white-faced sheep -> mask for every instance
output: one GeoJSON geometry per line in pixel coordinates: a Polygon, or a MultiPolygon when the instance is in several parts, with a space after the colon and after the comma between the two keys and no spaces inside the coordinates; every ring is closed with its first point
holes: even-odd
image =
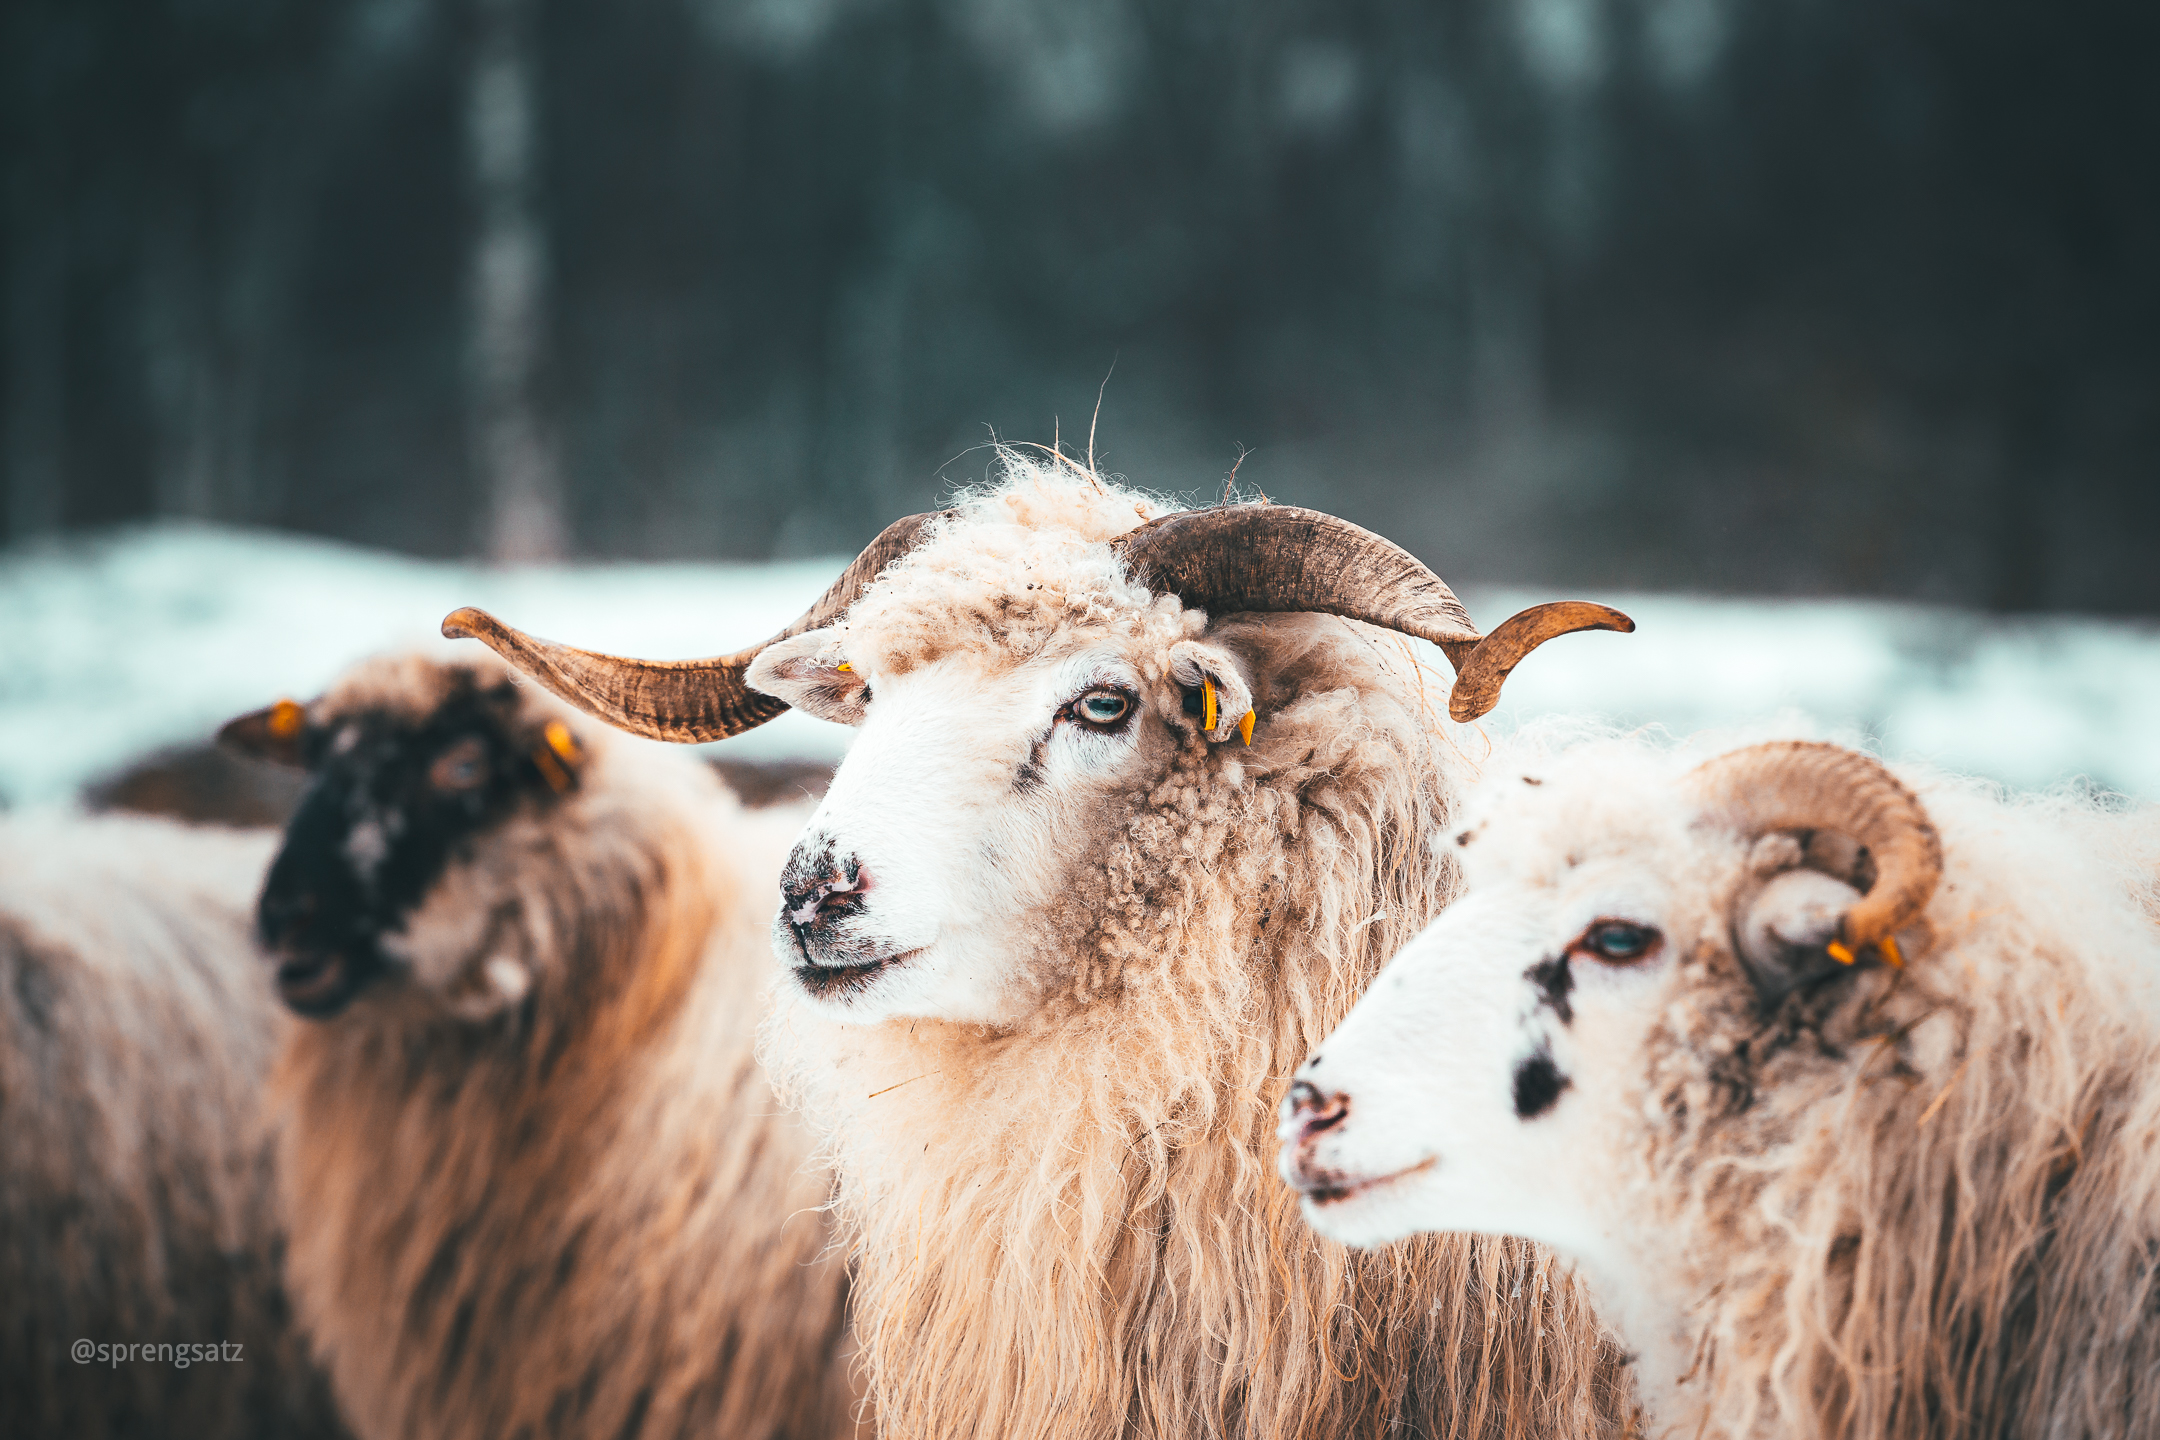
{"type": "Polygon", "coordinates": [[[811,1135],[779,1108],[752,1051],[768,978],[763,909],[800,811],[748,815],[695,760],[604,733],[577,735],[559,708],[498,666],[405,657],[363,664],[309,706],[286,702],[228,726],[231,742],[307,765],[313,777],[260,897],[259,926],[285,1000],[304,1017],[275,1074],[282,1184],[290,1215],[289,1285],[356,1430],[381,1440],[490,1436],[825,1438],[855,1433],[842,1266],[826,1233],[827,1175],[809,1164],[811,1135]]]}
{"type": "Polygon", "coordinates": [[[251,938],[252,902],[274,845],[274,834],[198,829],[149,819],[11,818],[0,824],[0,1435],[84,1437],[290,1437],[340,1434],[323,1377],[308,1363],[279,1279],[281,1241],[268,1136],[258,1119],[262,1084],[285,1028],[251,938]]]}
{"type": "Polygon", "coordinates": [[[1478,712],[1517,657],[1560,630],[1627,623],[1603,606],[1541,608],[1482,638],[1439,578],[1389,542],[1326,515],[1267,504],[1178,513],[1094,478],[1013,462],[1005,485],[890,528],[799,623],[765,646],[715,661],[662,664],[611,659],[534,640],[469,610],[445,628],[481,637],[578,704],[643,733],[686,740],[733,732],[791,706],[859,727],[852,749],[790,862],[774,936],[797,995],[770,1042],[798,1098],[829,1132],[857,1260],[857,1321],[882,1425],[898,1436],[1586,1435],[1615,1421],[1624,1401],[1592,1318],[1530,1246],[1443,1238],[1377,1257],[1314,1241],[1269,1173],[1274,1109],[1293,1065],[1454,888],[1453,860],[1428,846],[1468,765],[1395,629],[1437,640],[1457,659],[1461,708],[1478,712]]]}
{"type": "Polygon", "coordinates": [[[2112,812],[2079,798],[2011,800],[1978,786],[1893,772],[1858,752],[1802,740],[1742,748],[1685,773],[1671,753],[1634,740],[1587,743],[1481,789],[1462,837],[1469,891],[1397,959],[1307,1066],[1285,1107],[1283,1167],[1316,1227],[1361,1245],[1437,1228],[1535,1237],[1572,1256],[1631,1348],[1656,1432],[1686,1437],[2128,1437],[2160,1434],[2160,942],[2153,923],[2160,811],[2112,812]]]}

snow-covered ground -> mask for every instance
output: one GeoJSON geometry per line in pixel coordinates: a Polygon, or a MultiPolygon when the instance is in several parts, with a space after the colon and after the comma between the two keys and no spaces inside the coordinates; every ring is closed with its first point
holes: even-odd
{"type": "MultiPolygon", "coordinates": [[[[616,565],[521,571],[418,561],[292,536],[188,526],[161,526],[0,556],[0,797],[17,806],[67,801],[88,782],[157,747],[205,738],[226,718],[284,695],[308,696],[363,654],[431,639],[441,616],[462,604],[481,604],[528,630],[590,647],[654,657],[704,655],[737,648],[789,622],[836,574],[840,560],[767,565],[616,565]]],[[[1678,733],[1762,723],[1796,710],[1831,728],[1875,737],[1886,751],[2035,788],[2083,779],[2159,801],[2160,627],[2082,620],[2008,621],[1950,610],[1853,602],[1746,602],[1663,595],[1595,595],[1635,615],[1637,635],[1565,638],[1521,668],[1490,723],[1504,727],[1547,711],[1593,712],[1626,724],[1659,724],[1678,733]]],[[[839,756],[850,732],[795,714],[714,748],[741,756],[839,756]]],[[[1464,600],[1484,625],[1551,594],[1466,589],[1464,600]]]]}

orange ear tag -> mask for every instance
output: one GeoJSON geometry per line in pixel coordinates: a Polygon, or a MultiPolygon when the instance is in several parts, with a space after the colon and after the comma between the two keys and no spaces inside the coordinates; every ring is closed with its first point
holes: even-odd
{"type": "Polygon", "coordinates": [[[280,740],[290,739],[299,734],[304,725],[305,713],[303,706],[288,698],[280,698],[272,708],[266,722],[268,733],[274,738],[280,740]]]}
{"type": "Polygon", "coordinates": [[[561,720],[549,720],[544,728],[543,735],[549,749],[564,762],[573,766],[581,763],[583,759],[581,747],[568,727],[561,720]]]}
{"type": "Polygon", "coordinates": [[[543,744],[534,747],[530,755],[536,767],[556,794],[566,793],[571,786],[573,772],[583,761],[582,751],[568,727],[559,720],[551,720],[543,727],[543,744]]]}
{"type": "Polygon", "coordinates": [[[1256,713],[1249,709],[1238,723],[1239,732],[1245,745],[1249,748],[1256,719],[1256,713]]]}
{"type": "Polygon", "coordinates": [[[1855,956],[1853,951],[1840,942],[1833,939],[1826,948],[1828,954],[1840,963],[1849,966],[1855,963],[1855,956]]]}
{"type": "Polygon", "coordinates": [[[1211,732],[1216,726],[1218,715],[1216,692],[1209,677],[1203,676],[1203,732],[1211,732]]]}
{"type": "Polygon", "coordinates": [[[569,772],[545,744],[534,747],[530,754],[532,761],[552,790],[559,795],[567,792],[572,782],[569,772]]]}
{"type": "Polygon", "coordinates": [[[1878,949],[1893,968],[1902,968],[1903,960],[1894,936],[1886,935],[1878,944],[1878,949]]]}

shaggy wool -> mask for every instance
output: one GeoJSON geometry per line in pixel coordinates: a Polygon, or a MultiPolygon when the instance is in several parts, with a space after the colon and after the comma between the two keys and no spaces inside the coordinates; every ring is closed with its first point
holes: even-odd
{"type": "Polygon", "coordinates": [[[287,1023],[251,938],[252,904],[275,837],[142,819],[52,817],[0,821],[0,1435],[98,1440],[168,1436],[272,1440],[341,1434],[323,1377],[309,1364],[279,1277],[282,1249],[268,1136],[259,1113],[263,1082],[287,1023]],[[166,1347],[116,1360],[112,1346],[166,1347]],[[78,1343],[109,1348],[78,1356],[78,1343]]]}
{"type": "MultiPolygon", "coordinates": [[[[530,729],[558,717],[578,726],[585,760],[574,795],[511,815],[450,866],[407,925],[419,955],[411,973],[381,980],[334,1020],[299,1028],[276,1070],[282,1187],[292,1214],[290,1283],[359,1434],[389,1440],[492,1436],[825,1440],[860,1433],[845,1325],[846,1275],[827,1234],[828,1176],[809,1163],[810,1135],[780,1109],[751,1050],[772,969],[762,935],[782,852],[800,815],[747,816],[695,759],[603,733],[526,692],[530,729]],[[515,955],[532,979],[520,1003],[477,1022],[456,998],[486,986],[486,960],[515,955]]],[[[453,667],[404,658],[363,667],[310,710],[314,725],[363,714],[419,725],[459,673],[509,685],[493,661],[453,667]]]]}
{"type": "Polygon", "coordinates": [[[1490,748],[1482,736],[1444,721],[1445,685],[1422,673],[1400,638],[1330,616],[1206,617],[1133,587],[1102,542],[1162,510],[1160,501],[1011,456],[1005,483],[974,495],[856,604],[845,622],[845,650],[880,676],[950,662],[984,685],[1038,655],[1103,644],[1132,659],[1150,687],[1169,685],[1169,646],[1200,635],[1250,658],[1260,725],[1250,748],[1185,731],[1165,760],[1104,801],[1095,820],[1010,861],[1060,867],[1053,901],[1018,918],[1014,951],[1036,1001],[1024,1022],[995,1028],[922,1019],[844,1026],[792,1007],[771,1022],[768,1053],[792,1095],[825,1130],[857,1270],[857,1325],[884,1434],[906,1437],[1554,1436],[1611,1432],[1627,1414],[1623,1373],[1575,1284],[1534,1246],[1505,1240],[1434,1236],[1381,1253],[1354,1253],[1313,1235],[1273,1173],[1275,1112],[1294,1069],[1342,1017],[1382,963],[1445,904],[1457,883],[1452,860],[1429,842],[1445,831],[1456,787],[1490,748]]]}
{"type": "Polygon", "coordinates": [[[1661,866],[1676,886],[1667,937],[1681,947],[1641,1047],[1639,1087],[1614,1101],[1612,1225],[1640,1246],[1636,1269],[1659,1280],[1646,1317],[1679,1315],[1692,1362],[1676,1388],[1687,1434],[1727,1440],[1943,1440],[1973,1436],[2117,1439],[2160,1434],[2160,860],[2160,809],[2074,792],[2029,797],[1900,765],[1940,834],[1946,869],[1922,917],[1905,931],[1903,968],[1871,967],[1762,1011],[1732,946],[1730,919],[1758,861],[1751,847],[1694,826],[1683,776],[1696,759],[1643,736],[1576,744],[1538,768],[1540,826],[1501,816],[1479,845],[1527,847],[1590,865],[1614,854],[1661,866]]]}

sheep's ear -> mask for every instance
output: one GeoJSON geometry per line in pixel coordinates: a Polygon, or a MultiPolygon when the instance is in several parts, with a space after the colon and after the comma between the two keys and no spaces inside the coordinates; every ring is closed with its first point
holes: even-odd
{"type": "Polygon", "coordinates": [[[1229,650],[1204,641],[1184,640],[1173,644],[1169,652],[1171,677],[1183,696],[1183,712],[1208,739],[1219,743],[1239,734],[1249,746],[1256,718],[1252,686],[1242,660],[1229,650]]]}
{"type": "Polygon", "coordinates": [[[753,689],[787,702],[790,706],[822,719],[853,726],[862,724],[871,693],[863,678],[847,661],[841,643],[844,633],[836,627],[812,631],[765,647],[745,673],[746,683],[753,689]]]}
{"type": "Polygon", "coordinates": [[[231,751],[260,760],[293,768],[306,769],[305,742],[308,726],[306,707],[290,699],[281,699],[274,704],[242,715],[228,722],[217,733],[217,743],[231,751]]]}
{"type": "Polygon", "coordinates": [[[1743,902],[1734,925],[1736,948],[1751,983],[1766,1010],[1773,1010],[1790,994],[1839,975],[1852,973],[1852,964],[1841,962],[1831,951],[1842,915],[1861,899],[1859,890],[1815,869],[1797,867],[1769,878],[1743,902]]]}

